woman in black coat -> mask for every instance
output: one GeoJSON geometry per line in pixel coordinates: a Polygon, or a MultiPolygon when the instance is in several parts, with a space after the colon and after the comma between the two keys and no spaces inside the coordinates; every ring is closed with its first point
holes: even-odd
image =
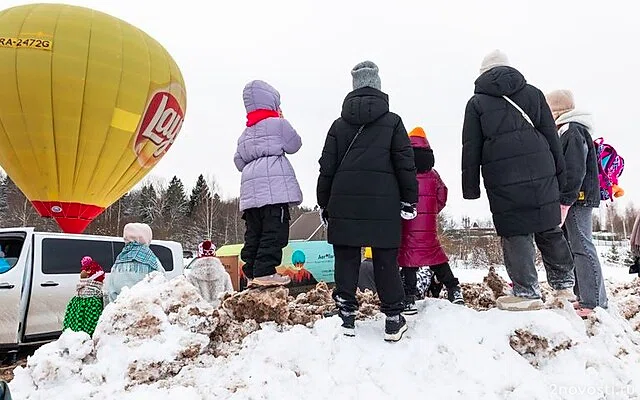
{"type": "Polygon", "coordinates": [[[377,66],[369,61],[359,64],[352,70],[354,89],[344,100],[341,117],[336,120],[329,130],[320,160],[320,174],[317,187],[318,204],[322,210],[323,219],[328,223],[328,242],[334,245],[336,287],[334,295],[346,335],[354,335],[354,322],[358,304],[355,296],[361,255],[361,247],[372,246],[376,286],[382,304],[381,309],[387,316],[385,340],[399,341],[407,327],[402,316],[404,294],[396,260],[401,238],[401,214],[408,218],[415,217],[415,204],[417,200],[417,181],[412,149],[407,133],[400,117],[389,111],[388,96],[382,92],[377,66]]]}
{"type": "Polygon", "coordinates": [[[511,310],[542,308],[541,296],[534,262],[535,256],[534,239],[542,254],[548,280],[560,297],[573,298],[573,262],[569,248],[561,230],[560,191],[565,183],[565,164],[554,120],[543,93],[527,82],[521,73],[508,65],[508,60],[503,53],[496,51],[487,56],[483,62],[480,76],[475,83],[475,93],[466,106],[463,132],[462,173],[463,196],[467,200],[480,198],[480,166],[496,230],[502,241],[506,267],[514,286],[513,295],[498,299],[498,307],[511,310]]]}

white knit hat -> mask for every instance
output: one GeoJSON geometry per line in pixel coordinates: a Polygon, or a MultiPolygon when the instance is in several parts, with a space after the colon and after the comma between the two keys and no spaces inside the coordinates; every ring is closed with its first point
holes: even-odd
{"type": "Polygon", "coordinates": [[[141,223],[130,223],[125,225],[123,234],[125,243],[129,243],[134,242],[146,245],[150,244],[152,240],[152,230],[149,225],[141,223]]]}
{"type": "Polygon", "coordinates": [[[510,66],[509,60],[506,54],[496,49],[485,56],[482,62],[480,69],[480,75],[488,71],[493,68],[501,66],[510,66]]]}

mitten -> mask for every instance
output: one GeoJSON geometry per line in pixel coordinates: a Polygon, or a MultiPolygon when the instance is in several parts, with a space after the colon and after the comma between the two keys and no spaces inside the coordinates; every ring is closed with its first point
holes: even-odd
{"type": "Polygon", "coordinates": [[[614,197],[617,198],[624,196],[625,192],[622,188],[617,185],[613,185],[612,189],[614,197]]]}
{"type": "Polygon", "coordinates": [[[417,217],[417,213],[416,206],[412,204],[404,202],[401,202],[401,218],[405,220],[411,220],[417,217]]]}

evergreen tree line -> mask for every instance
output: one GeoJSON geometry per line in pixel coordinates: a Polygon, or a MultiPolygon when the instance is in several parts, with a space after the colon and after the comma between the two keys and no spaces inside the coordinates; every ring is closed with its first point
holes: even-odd
{"type": "MultiPolygon", "coordinates": [[[[125,224],[131,222],[144,222],[152,227],[155,239],[179,241],[187,249],[194,249],[203,238],[210,238],[218,247],[225,244],[242,243],[245,227],[237,198],[225,200],[220,197],[215,179],[207,179],[201,174],[189,194],[182,181],[175,175],[168,184],[160,180],[149,181],[121,198],[90,224],[85,233],[99,235],[120,236],[125,224]]],[[[40,217],[27,199],[10,178],[0,174],[0,228],[29,226],[41,231],[58,232],[59,228],[53,220],[40,217]]],[[[631,202],[622,211],[618,203],[608,204],[603,213],[605,217],[602,223],[598,212],[594,213],[593,231],[605,230],[617,234],[622,238],[629,235],[638,211],[631,202]]],[[[470,254],[458,243],[450,243],[449,232],[469,226],[492,227],[491,220],[480,220],[473,223],[467,218],[460,224],[443,213],[439,215],[438,223],[442,241],[449,254],[470,254]]],[[[294,207],[291,211],[292,221],[310,209],[294,207]]],[[[493,241],[489,244],[481,243],[469,243],[473,248],[497,247],[493,241]]],[[[492,255],[495,251],[486,251],[492,255]]]]}
{"type": "MultiPolygon", "coordinates": [[[[188,193],[182,181],[175,175],[168,184],[159,180],[145,182],[140,188],[134,189],[108,208],[90,224],[85,233],[90,234],[113,236],[121,236],[124,225],[131,222],[141,222],[149,224],[153,231],[154,239],[179,241],[185,249],[194,250],[199,242],[205,239],[210,239],[219,247],[225,244],[243,243],[245,225],[240,211],[238,198],[227,200],[222,199],[218,192],[215,180],[200,175],[193,189],[188,193]]],[[[38,231],[56,232],[60,231],[54,220],[40,217],[29,201],[8,176],[0,176],[0,228],[11,227],[35,227],[38,231]]],[[[293,207],[291,211],[292,221],[308,210],[302,207],[293,207]]]]}

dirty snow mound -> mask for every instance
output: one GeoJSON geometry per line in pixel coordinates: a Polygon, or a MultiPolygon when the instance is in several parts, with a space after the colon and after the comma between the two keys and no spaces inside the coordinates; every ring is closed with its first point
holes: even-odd
{"type": "Polygon", "coordinates": [[[640,332],[640,278],[637,278],[631,282],[629,282],[618,284],[614,284],[609,287],[609,292],[611,295],[610,302],[616,305],[623,317],[628,320],[635,331],[640,332]]]}
{"type": "Polygon", "coordinates": [[[546,360],[552,358],[560,351],[570,349],[574,344],[569,338],[556,338],[556,343],[551,343],[548,338],[533,333],[526,329],[518,328],[510,337],[510,345],[513,349],[530,362],[534,367],[538,367],[541,360],[546,360]]]}
{"type": "MultiPolygon", "coordinates": [[[[105,309],[93,340],[83,333],[65,332],[59,340],[42,347],[29,359],[26,367],[17,369],[11,388],[16,399],[47,400],[180,398],[185,399],[240,399],[253,398],[276,399],[436,398],[457,399],[602,399],[605,390],[607,399],[640,399],[640,336],[616,310],[617,304],[608,312],[599,308],[593,318],[583,322],[567,303],[560,309],[513,313],[492,309],[482,313],[435,298],[418,302],[419,314],[408,321],[409,330],[401,343],[391,344],[382,341],[384,318],[364,319],[357,323],[355,339],[341,336],[338,317],[320,319],[321,315],[333,307],[329,288],[320,283],[313,291],[293,299],[284,288],[238,295],[225,308],[213,309],[183,277],[168,281],[160,275],[152,274],[105,309]],[[283,323],[267,322],[260,324],[255,320],[269,314],[283,323]],[[273,311],[263,308],[269,295],[273,311]],[[242,309],[254,303],[253,311],[242,309]]],[[[499,280],[488,277],[482,285],[487,302],[500,292],[499,280]]],[[[358,295],[367,313],[377,312],[377,297],[369,291],[358,295]]],[[[620,288],[631,296],[634,288],[620,288]]]]}
{"type": "MultiPolygon", "coordinates": [[[[254,289],[226,296],[223,301],[223,308],[237,321],[253,320],[259,323],[268,322],[274,322],[287,325],[303,325],[310,326],[322,317],[325,313],[334,310],[335,304],[331,295],[331,291],[325,282],[320,282],[313,289],[294,298],[288,295],[288,289],[282,288],[254,289]]],[[[362,292],[358,290],[356,294],[360,307],[358,317],[362,319],[375,315],[379,312],[380,304],[377,295],[368,290],[362,292]]]]}
{"type": "MultiPolygon", "coordinates": [[[[479,311],[484,311],[495,307],[497,298],[508,293],[510,289],[508,284],[496,271],[494,267],[490,267],[488,274],[483,279],[482,283],[462,283],[461,285],[466,306],[479,311]]],[[[444,291],[440,296],[444,299],[444,291]]]]}

